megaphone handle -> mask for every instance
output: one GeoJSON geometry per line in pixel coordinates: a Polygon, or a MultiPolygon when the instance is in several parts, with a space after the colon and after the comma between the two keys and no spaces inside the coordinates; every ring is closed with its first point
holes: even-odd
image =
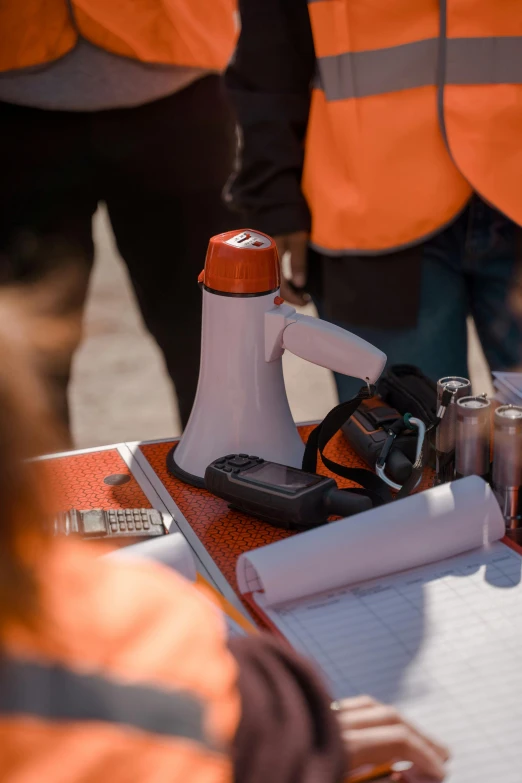
{"type": "Polygon", "coordinates": [[[383,371],[386,361],[386,355],[376,347],[359,337],[335,325],[313,317],[296,313],[292,318],[292,322],[285,327],[282,336],[283,347],[292,353],[312,363],[337,372],[365,380],[370,383],[374,383],[383,371]]]}

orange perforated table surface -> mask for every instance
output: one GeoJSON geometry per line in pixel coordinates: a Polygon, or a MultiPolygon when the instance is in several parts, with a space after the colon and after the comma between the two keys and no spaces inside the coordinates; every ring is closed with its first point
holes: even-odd
{"type": "MultiPolygon", "coordinates": [[[[44,460],[57,498],[59,508],[127,508],[161,506],[161,499],[191,544],[199,558],[210,571],[218,586],[221,578],[221,589],[228,583],[237,594],[236,573],[236,561],[242,553],[282,539],[291,534],[229,508],[227,502],[212,495],[206,491],[186,485],[168,473],[166,466],[166,457],[175,440],[133,445],[127,444],[83,452],[74,452],[44,460]]],[[[366,467],[352,451],[339,432],[327,447],[326,455],[336,461],[351,467],[366,467]]],[[[304,442],[313,428],[313,424],[299,427],[304,442]]],[[[335,476],[340,487],[351,486],[348,481],[335,476]]],[[[421,488],[427,488],[433,479],[426,475],[421,488]]],[[[325,475],[333,475],[321,464],[318,471],[325,475]]]]}
{"type": "MultiPolygon", "coordinates": [[[[235,510],[230,509],[227,502],[210,494],[204,490],[195,488],[183,483],[168,472],[166,466],[166,456],[176,441],[145,443],[140,445],[139,449],[187,522],[228,583],[237,591],[236,574],[236,563],[239,556],[245,552],[288,537],[291,533],[278,529],[235,510]]],[[[350,448],[339,432],[331,441],[325,455],[344,465],[352,467],[367,467],[350,448]]],[[[314,426],[300,426],[300,432],[304,442],[312,430],[314,426]]],[[[351,486],[350,482],[334,475],[339,486],[346,487],[351,486]]],[[[430,487],[431,477],[427,475],[423,481],[422,488],[430,487]]],[[[325,475],[332,475],[322,464],[318,471],[325,475]]]]}
{"type": "Polygon", "coordinates": [[[151,504],[139,483],[125,462],[117,447],[95,451],[72,453],[63,456],[53,457],[45,461],[45,466],[51,481],[59,507],[64,509],[71,507],[80,509],[97,508],[131,508],[142,507],[150,508],[151,504]]]}

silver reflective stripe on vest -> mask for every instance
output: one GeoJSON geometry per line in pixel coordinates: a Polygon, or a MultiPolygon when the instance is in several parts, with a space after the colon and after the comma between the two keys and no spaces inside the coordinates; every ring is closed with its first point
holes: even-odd
{"type": "MultiPolygon", "coordinates": [[[[427,86],[436,86],[440,48],[439,37],[393,47],[368,51],[344,53],[340,55],[318,58],[318,70],[315,85],[323,90],[328,101],[336,101],[382,94],[427,86]]],[[[449,38],[445,40],[446,63],[446,84],[455,85],[500,84],[505,83],[522,84],[522,37],[488,37],[484,38],[449,38]]]]}
{"type": "Polygon", "coordinates": [[[489,37],[487,38],[474,38],[446,39],[446,84],[515,84],[522,83],[522,37],[489,37]]]}
{"type": "Polygon", "coordinates": [[[333,101],[374,95],[419,87],[435,83],[439,43],[438,39],[431,39],[378,50],[345,53],[337,56],[318,58],[320,85],[324,90],[329,101],[333,101]]]}
{"type": "Polygon", "coordinates": [[[204,725],[205,719],[204,704],[193,694],[178,690],[158,687],[150,684],[119,681],[106,674],[89,674],[72,670],[58,664],[48,664],[4,658],[0,662],[0,717],[32,717],[53,721],[77,723],[102,723],[121,726],[169,738],[187,739],[198,743],[211,750],[216,750],[213,742],[208,737],[204,725]]]}

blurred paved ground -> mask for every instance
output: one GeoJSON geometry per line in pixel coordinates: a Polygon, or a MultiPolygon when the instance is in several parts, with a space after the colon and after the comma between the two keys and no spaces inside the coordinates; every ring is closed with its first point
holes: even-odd
{"type": "MultiPolygon", "coordinates": [[[[117,253],[105,212],[99,210],[94,222],[97,256],[85,321],[85,339],[76,357],[71,392],[71,404],[75,442],[78,448],[132,440],[152,439],[172,436],[179,433],[180,429],[169,380],[165,373],[159,351],[143,327],[126,273],[117,253]]],[[[321,419],[336,402],[333,382],[329,373],[287,353],[284,359],[285,376],[292,412],[297,421],[321,419]]],[[[472,379],[480,391],[491,389],[482,355],[473,336],[471,344],[472,379]]]]}

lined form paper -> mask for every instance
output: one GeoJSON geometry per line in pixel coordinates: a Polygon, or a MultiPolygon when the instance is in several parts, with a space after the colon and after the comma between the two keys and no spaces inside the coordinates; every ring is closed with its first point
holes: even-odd
{"type": "Polygon", "coordinates": [[[279,604],[309,595],[439,561],[488,545],[502,538],[505,532],[504,519],[491,488],[479,477],[471,476],[403,499],[327,525],[307,531],[243,554],[239,557],[236,570],[239,589],[243,593],[263,591],[268,605],[279,604]]]}
{"type": "Polygon", "coordinates": [[[268,607],[263,593],[253,595],[256,603],[296,649],[316,661],[330,685],[332,696],[338,698],[364,693],[395,705],[409,718],[450,747],[453,757],[449,767],[448,783],[518,783],[522,782],[522,558],[503,544],[499,543],[426,566],[367,582],[268,607]]]}

